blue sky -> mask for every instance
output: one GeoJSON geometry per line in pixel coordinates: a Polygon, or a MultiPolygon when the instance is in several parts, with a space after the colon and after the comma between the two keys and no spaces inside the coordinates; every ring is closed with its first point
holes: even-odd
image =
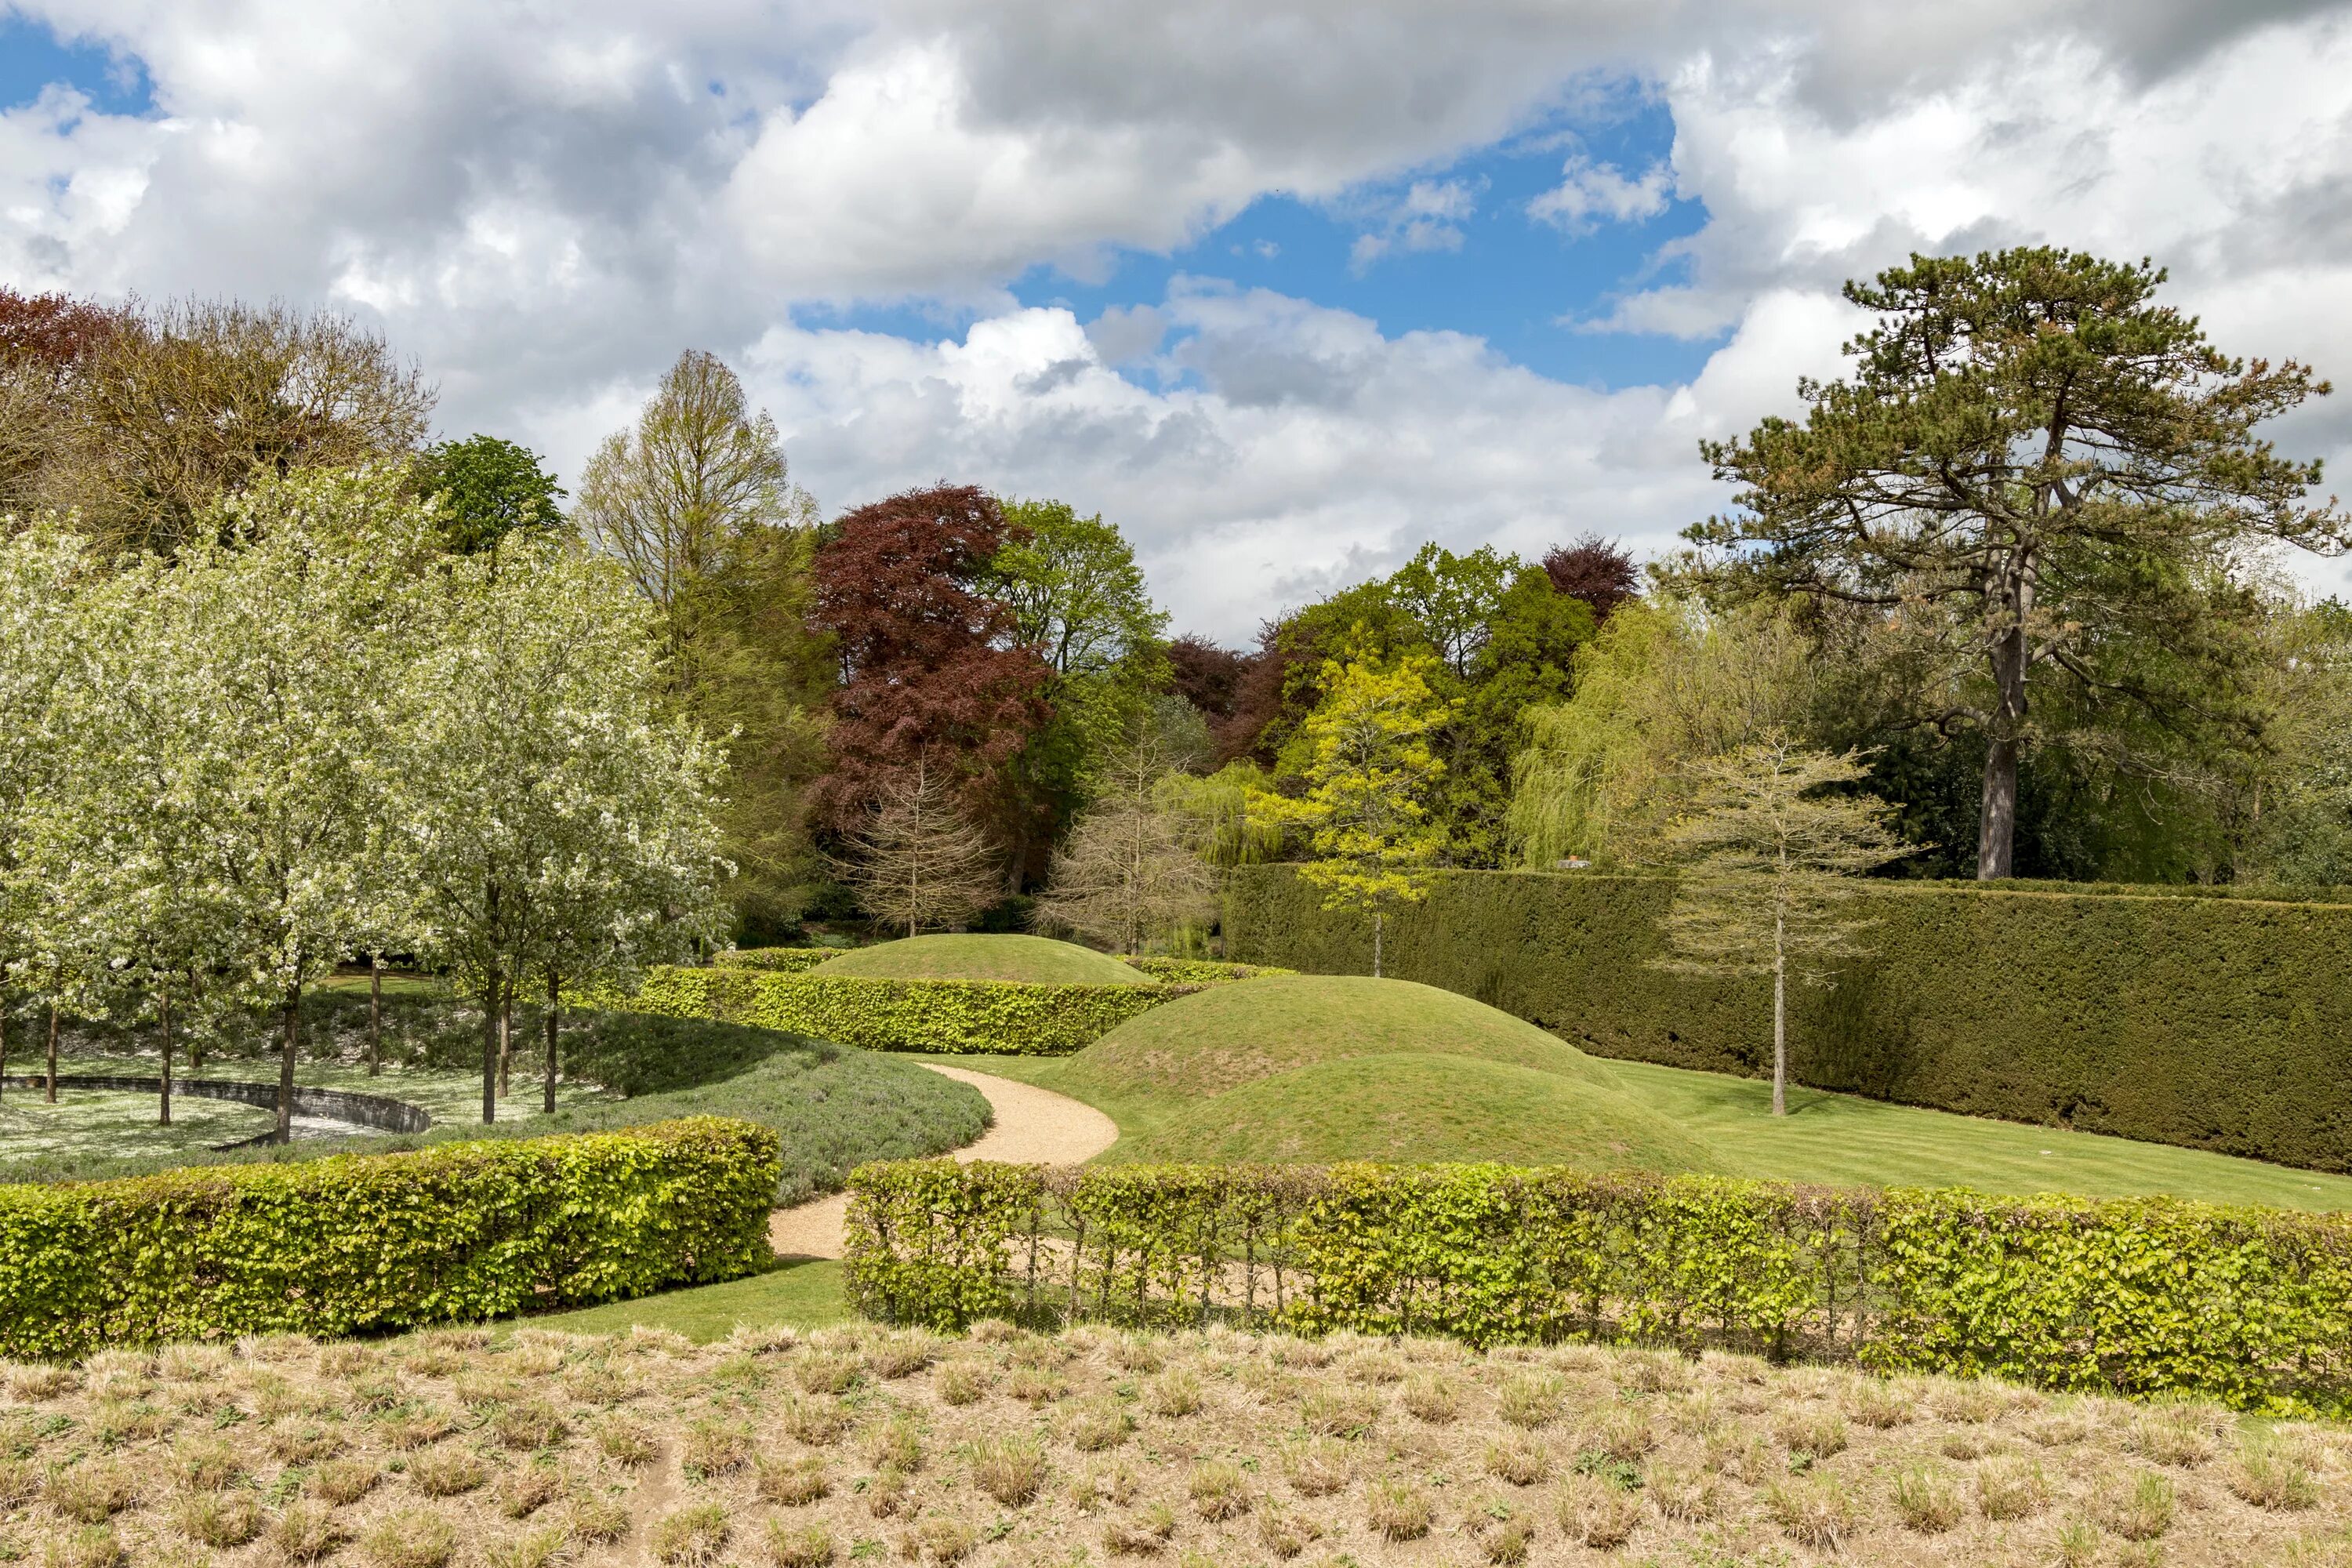
{"type": "MultiPolygon", "coordinates": [[[[2352,387],[2352,253],[2341,231],[2352,162],[2352,1],[1872,0],[793,0],[550,7],[527,1],[0,0],[0,286],[117,299],[228,295],[347,313],[381,332],[439,386],[439,433],[496,432],[544,452],[568,485],[686,348],[719,353],[774,418],[794,473],[827,512],[942,478],[1097,510],[1128,532],[1178,625],[1238,640],[1265,614],[1400,563],[1427,541],[1533,554],[1591,528],[1653,556],[1727,500],[1698,447],[1796,408],[1800,377],[1836,375],[1856,320],[1838,287],[1919,251],[2054,243],[2169,264],[2172,293],[2231,353],[2303,358],[2352,387]],[[37,103],[59,81],[90,100],[70,116],[37,103]]],[[[2279,422],[2280,449],[2352,472],[2352,395],[2279,422]]],[[[2290,555],[2282,567],[2323,592],[2352,589],[2341,562],[2290,555]]]]}

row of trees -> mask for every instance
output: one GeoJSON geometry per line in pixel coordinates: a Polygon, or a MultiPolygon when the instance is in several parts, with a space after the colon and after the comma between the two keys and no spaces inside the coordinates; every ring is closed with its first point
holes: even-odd
{"type": "Polygon", "coordinates": [[[719,757],[698,730],[663,710],[656,613],[614,563],[557,534],[527,529],[453,551],[444,508],[417,499],[404,471],[364,468],[260,478],[195,510],[176,551],[110,556],[89,533],[43,521],[0,541],[0,996],[47,1018],[52,1099],[59,1015],[146,1016],[159,1028],[168,1096],[173,1035],[238,1014],[273,1016],[282,1035],[278,1128],[289,1126],[301,996],[345,959],[395,951],[444,965],[484,1007],[483,1120],[494,1119],[517,994],[540,985],[551,1002],[547,1095],[555,1086],[553,1004],[564,984],[625,971],[717,934],[719,757]]]}

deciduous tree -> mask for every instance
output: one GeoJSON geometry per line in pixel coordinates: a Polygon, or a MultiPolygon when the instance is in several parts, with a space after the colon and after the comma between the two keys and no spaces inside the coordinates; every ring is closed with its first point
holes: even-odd
{"type": "Polygon", "coordinates": [[[1663,926],[1671,954],[1654,963],[1675,972],[1725,977],[1768,973],[1773,978],[1773,1115],[1787,1115],[1787,981],[1826,982],[1829,962],[1862,952],[1870,921],[1851,910],[1854,877],[1910,851],[1888,826],[1889,807],[1871,795],[1832,793],[1866,776],[1860,759],[1807,749],[1783,731],[1772,731],[1732,752],[1690,763],[1694,809],[1665,834],[1655,848],[1658,860],[1680,868],[1675,896],[1663,926]]]}
{"type": "Polygon", "coordinates": [[[1167,795],[1175,767],[1154,726],[1145,721],[1104,769],[1094,802],[1078,818],[1055,858],[1048,890],[1037,906],[1041,923],[1063,926],[1130,954],[1140,952],[1149,940],[1190,926],[1206,926],[1214,915],[1215,874],[1196,848],[1194,823],[1167,795]]]}
{"type": "Polygon", "coordinates": [[[841,835],[845,853],[836,864],[842,876],[877,922],[912,937],[924,930],[955,926],[996,900],[1002,891],[997,852],[964,813],[950,772],[931,766],[929,756],[919,754],[902,773],[881,781],[875,798],[841,835]]]}
{"type": "Polygon", "coordinates": [[[438,500],[436,513],[445,542],[454,552],[471,553],[489,549],[515,529],[555,529],[565,521],[559,502],[568,494],[532,451],[494,436],[477,434],[462,440],[442,442],[425,448],[411,466],[412,479],[419,495],[438,500]]]}

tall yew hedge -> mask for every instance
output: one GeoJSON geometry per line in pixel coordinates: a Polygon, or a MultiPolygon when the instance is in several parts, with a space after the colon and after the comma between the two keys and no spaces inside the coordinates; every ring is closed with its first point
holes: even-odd
{"type": "MultiPolygon", "coordinates": [[[[1944,1110],[2093,1131],[2332,1171],[2352,1171],[2352,905],[2240,898],[2150,896],[1891,882],[1865,884],[1874,952],[1845,966],[1832,989],[1792,988],[1791,1064],[1799,1082],[1944,1110]]],[[[1525,872],[1444,872],[1425,902],[1393,913],[1385,934],[1383,973],[1475,996],[1601,1056],[1752,1075],[1769,1059],[1769,981],[1696,980],[1650,968],[1674,885],[1664,879],[1525,872]]],[[[1286,866],[1244,868],[1232,878],[1223,928],[1230,957],[1318,973],[1370,973],[1370,926],[1344,913],[1327,913],[1286,866]]]]}

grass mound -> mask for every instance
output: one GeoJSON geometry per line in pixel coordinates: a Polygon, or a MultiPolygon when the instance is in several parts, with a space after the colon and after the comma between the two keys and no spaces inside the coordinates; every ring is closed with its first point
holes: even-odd
{"type": "Polygon", "coordinates": [[[1014,934],[944,934],[914,937],[847,952],[809,971],[814,975],[906,979],[961,979],[1053,984],[1127,985],[1150,984],[1148,977],[1116,958],[1071,943],[1035,936],[1014,934]]]}
{"type": "Polygon", "coordinates": [[[1070,1060],[1077,1076],[1108,1092],[1207,1097],[1318,1064],[1367,1057],[1419,1056],[1464,1057],[1552,1074],[1601,1089],[1616,1090],[1619,1083],[1608,1067],[1526,1021],[1453,993],[1409,982],[1353,976],[1268,977],[1202,991],[1128,1021],[1070,1060]]]}
{"type": "Polygon", "coordinates": [[[1706,1145],[1627,1095],[1580,1078],[1507,1063],[1433,1053],[1349,1057],[1262,1079],[1188,1108],[1143,1138],[1121,1142],[1114,1157],[1119,1161],[1223,1163],[1490,1162],[1527,1165],[1564,1165],[1588,1170],[1714,1171],[1706,1145]]]}

